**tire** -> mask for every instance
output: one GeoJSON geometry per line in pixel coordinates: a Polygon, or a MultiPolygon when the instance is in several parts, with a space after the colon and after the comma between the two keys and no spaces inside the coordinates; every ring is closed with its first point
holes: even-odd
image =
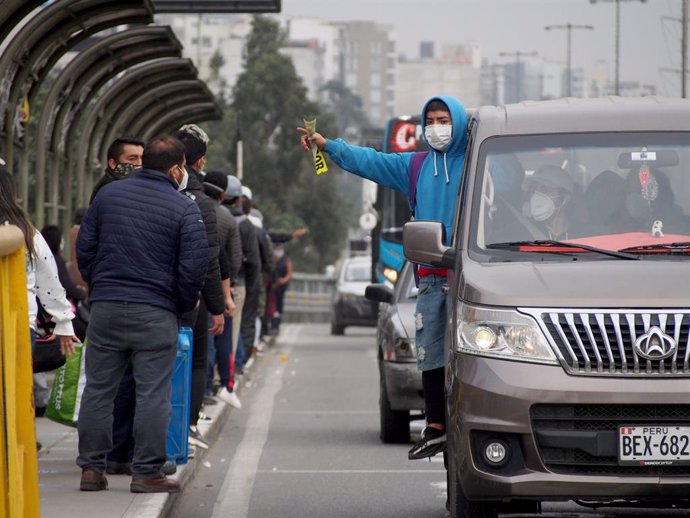
{"type": "Polygon", "coordinates": [[[451,518],[498,518],[498,503],[493,502],[471,501],[466,499],[463,492],[457,475],[456,454],[450,450],[448,452],[449,463],[448,470],[448,493],[450,508],[450,514],[451,518]]]}
{"type": "Polygon", "coordinates": [[[331,322],[331,335],[337,336],[341,336],[345,334],[344,333],[345,326],[337,322],[337,320],[335,320],[331,322]]]}
{"type": "Polygon", "coordinates": [[[410,422],[409,411],[401,410],[393,410],[390,405],[385,382],[382,367],[380,369],[380,395],[379,399],[380,415],[380,438],[383,443],[388,444],[402,444],[410,442],[410,422]]]}

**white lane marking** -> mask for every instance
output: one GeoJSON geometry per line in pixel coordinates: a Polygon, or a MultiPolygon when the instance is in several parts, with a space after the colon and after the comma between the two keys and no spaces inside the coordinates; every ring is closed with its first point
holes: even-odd
{"type": "MultiPolygon", "coordinates": [[[[437,475],[441,473],[445,475],[446,471],[444,470],[364,470],[366,469],[358,470],[284,470],[275,468],[272,470],[260,470],[256,473],[289,474],[414,474],[427,473],[437,475]]],[[[443,484],[445,488],[445,482],[443,484]]]]}
{"type": "MultiPolygon", "coordinates": [[[[259,462],[267,438],[276,395],[282,386],[285,369],[285,363],[281,363],[277,371],[278,375],[265,377],[265,384],[251,402],[251,408],[244,435],[230,464],[231,468],[227,471],[217,500],[214,506],[213,516],[225,518],[247,518],[250,500],[259,462]]],[[[297,325],[289,327],[281,338],[280,343],[286,346],[288,351],[297,339],[302,326],[297,325]]]]}

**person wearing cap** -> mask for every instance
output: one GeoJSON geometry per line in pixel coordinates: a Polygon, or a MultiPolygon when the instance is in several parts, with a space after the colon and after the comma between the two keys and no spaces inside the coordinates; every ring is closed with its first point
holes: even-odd
{"type": "MultiPolygon", "coordinates": [[[[199,431],[197,425],[206,387],[207,365],[207,338],[209,333],[215,336],[221,334],[224,328],[224,312],[230,308],[229,294],[223,292],[219,241],[215,208],[216,203],[203,192],[201,174],[206,162],[206,152],[209,139],[205,132],[195,124],[181,126],[174,136],[182,142],[185,148],[186,168],[180,187],[181,192],[196,203],[201,212],[208,239],[208,267],[199,305],[195,310],[183,315],[182,324],[193,327],[192,370],[189,443],[204,449],[210,447],[199,431]],[[210,313],[211,326],[207,325],[210,313]]],[[[226,271],[224,278],[229,278],[226,271]]]]}
{"type": "MultiPolygon", "coordinates": [[[[228,290],[235,286],[242,261],[242,249],[238,225],[235,219],[226,208],[221,205],[226,196],[227,182],[227,174],[219,171],[213,171],[206,174],[203,184],[206,194],[216,201],[216,208],[217,224],[221,250],[228,258],[230,280],[225,281],[228,290]]],[[[232,349],[232,334],[233,320],[236,316],[236,305],[233,300],[233,311],[226,312],[224,330],[222,334],[208,337],[208,352],[209,352],[206,390],[208,394],[213,394],[213,369],[217,366],[220,382],[220,389],[216,395],[220,400],[236,408],[241,408],[241,403],[234,390],[233,372],[231,367],[232,349]]]]}
{"type": "Polygon", "coordinates": [[[238,224],[242,249],[243,262],[240,268],[235,286],[235,301],[238,308],[233,319],[233,328],[232,332],[233,348],[235,352],[235,372],[241,372],[244,364],[244,342],[242,338],[242,323],[244,319],[244,311],[248,287],[259,283],[261,268],[261,261],[257,229],[244,212],[242,206],[242,186],[240,181],[236,176],[228,175],[227,180],[226,196],[223,202],[223,207],[230,211],[238,224]]]}
{"type": "Polygon", "coordinates": [[[528,215],[543,234],[539,239],[565,240],[570,238],[569,231],[571,220],[571,216],[569,208],[575,192],[575,183],[567,171],[560,167],[546,164],[540,167],[531,175],[525,177],[523,184],[523,189],[527,194],[527,202],[526,207],[528,215]]]}

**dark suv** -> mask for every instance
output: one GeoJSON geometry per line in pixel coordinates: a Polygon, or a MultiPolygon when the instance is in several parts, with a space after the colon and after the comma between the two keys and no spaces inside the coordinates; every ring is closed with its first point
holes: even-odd
{"type": "Polygon", "coordinates": [[[603,98],[584,100],[571,99],[479,108],[470,121],[470,138],[451,246],[447,246],[441,223],[418,221],[407,224],[404,230],[405,254],[411,261],[450,269],[449,322],[447,337],[447,411],[451,517],[495,517],[500,512],[536,512],[541,501],[573,500],[586,506],[688,506],[690,498],[690,310],[687,281],[690,277],[690,103],[684,100],[603,98]]]}

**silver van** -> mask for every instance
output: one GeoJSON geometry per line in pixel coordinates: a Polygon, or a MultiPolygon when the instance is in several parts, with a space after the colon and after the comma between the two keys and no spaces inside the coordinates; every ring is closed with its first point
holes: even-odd
{"type": "Polygon", "coordinates": [[[537,512],[542,501],[572,500],[584,506],[690,507],[690,102],[681,100],[604,98],[584,100],[566,99],[477,109],[470,122],[470,138],[453,234],[447,241],[440,222],[414,221],[404,227],[405,255],[413,262],[451,269],[446,369],[449,493],[452,517],[495,517],[500,512],[537,512]]]}

